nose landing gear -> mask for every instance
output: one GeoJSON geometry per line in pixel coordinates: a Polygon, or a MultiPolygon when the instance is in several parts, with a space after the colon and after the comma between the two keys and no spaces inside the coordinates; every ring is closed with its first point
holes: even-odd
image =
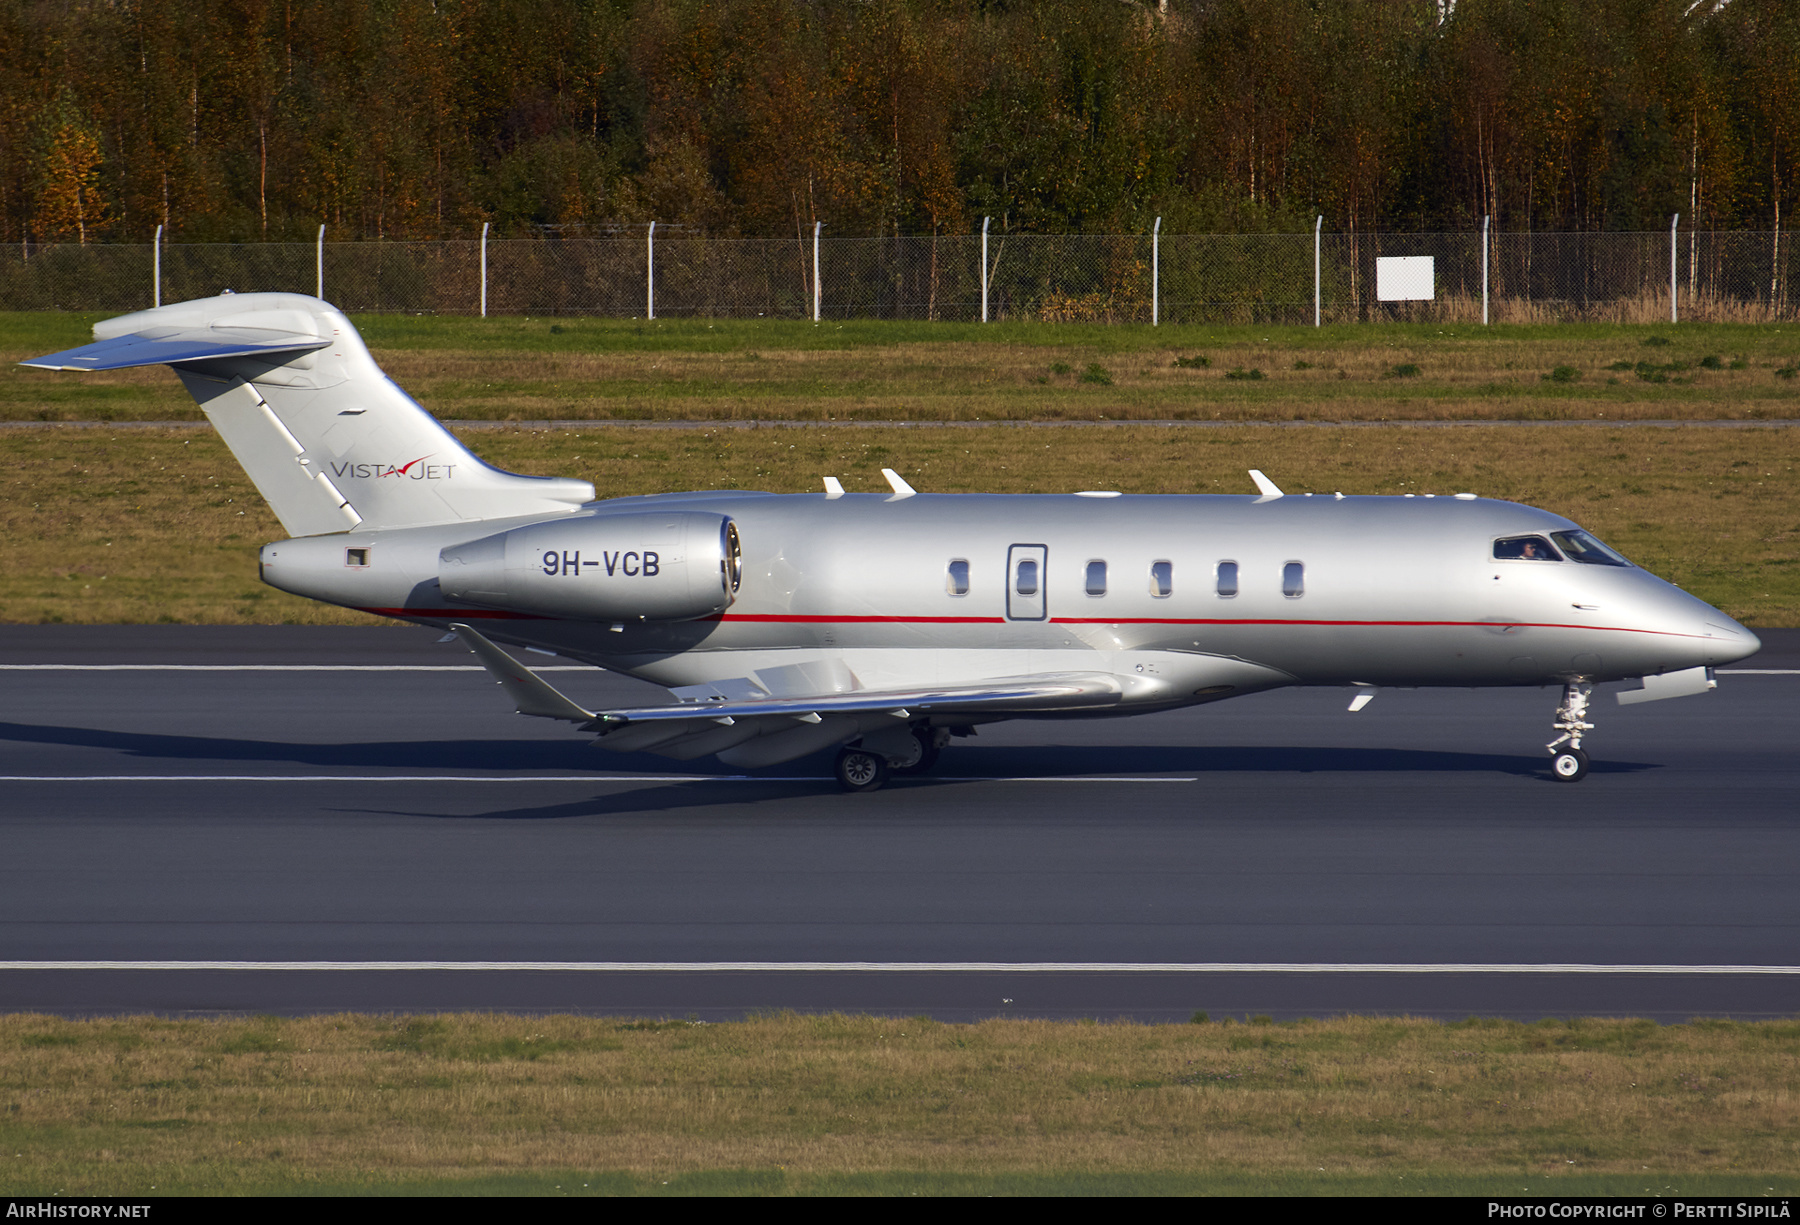
{"type": "Polygon", "coordinates": [[[1558,781],[1569,782],[1580,781],[1589,771],[1589,758],[1581,746],[1583,732],[1595,729],[1595,725],[1586,721],[1593,687],[1589,681],[1577,681],[1565,684],[1562,701],[1557,710],[1554,728],[1562,734],[1546,746],[1552,756],[1552,777],[1558,781]]]}

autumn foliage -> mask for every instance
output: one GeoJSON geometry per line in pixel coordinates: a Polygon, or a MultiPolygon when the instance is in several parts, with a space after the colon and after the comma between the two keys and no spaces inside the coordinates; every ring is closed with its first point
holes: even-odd
{"type": "Polygon", "coordinates": [[[1166,232],[1306,229],[1317,212],[1334,231],[1465,229],[1489,213],[1503,229],[1622,230],[1660,228],[1675,211],[1702,228],[1780,228],[1793,210],[1800,139],[1800,7],[1787,0],[1396,0],[937,0],[185,0],[0,1],[0,241],[144,241],[159,223],[183,241],[298,238],[325,221],[341,239],[464,236],[485,222],[509,236],[655,221],[719,235],[792,235],[822,220],[838,235],[966,233],[986,215],[1009,231],[1143,231],[1160,214],[1166,232]]]}

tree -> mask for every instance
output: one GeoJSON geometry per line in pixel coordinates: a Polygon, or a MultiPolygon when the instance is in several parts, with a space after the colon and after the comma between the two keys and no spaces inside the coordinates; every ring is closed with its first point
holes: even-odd
{"type": "Polygon", "coordinates": [[[108,219],[108,208],[100,187],[100,168],[103,160],[100,142],[92,132],[74,120],[66,118],[57,123],[50,134],[42,164],[42,184],[37,196],[34,218],[40,239],[51,241],[74,239],[83,245],[108,219]]]}

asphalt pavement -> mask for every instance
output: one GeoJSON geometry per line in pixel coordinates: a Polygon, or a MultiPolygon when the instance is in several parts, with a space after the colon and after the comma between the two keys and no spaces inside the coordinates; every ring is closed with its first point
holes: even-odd
{"type": "MultiPolygon", "coordinates": [[[[722,1016],[782,1007],[904,1013],[1172,1018],[1251,1014],[1771,1016],[1800,1013],[1800,752],[1800,631],[1768,631],[1764,653],[1722,673],[1715,693],[1620,708],[1602,694],[1587,780],[1560,785],[1546,771],[1554,690],[1389,690],[1352,715],[1346,689],[1294,690],[1149,717],[991,725],[946,751],[938,772],[861,797],[839,793],[823,756],[745,775],[717,764],[602,752],[569,726],[518,717],[461,646],[406,628],[0,626],[0,1008],[79,1013],[491,1009],[722,1016]]],[[[650,686],[551,658],[523,656],[590,706],[642,702],[650,686]]]]}

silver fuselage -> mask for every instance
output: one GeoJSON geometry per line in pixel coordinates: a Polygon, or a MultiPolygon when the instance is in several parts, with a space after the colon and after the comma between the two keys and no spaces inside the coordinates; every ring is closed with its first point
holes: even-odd
{"type": "Polygon", "coordinates": [[[1492,686],[1621,679],[1726,663],[1754,653],[1759,641],[1735,620],[1640,568],[1493,558],[1496,538],[1575,528],[1567,518],[1517,503],[1453,497],[868,495],[774,495],[738,492],[626,498],[595,503],[573,514],[293,539],[264,548],[264,580],[293,593],[435,626],[473,620],[495,639],[553,651],[670,686],[694,685],[790,664],[836,659],[871,688],[1092,669],[1162,679],[1120,710],[1167,706],[1285,685],[1492,686]],[[742,583],[728,609],[705,619],[668,622],[544,617],[447,600],[438,587],[440,551],[515,526],[649,511],[696,510],[729,517],[742,539],[742,583]],[[1036,594],[1019,595],[1021,559],[1040,561],[1036,594]],[[1219,565],[1237,563],[1236,594],[1220,594],[1219,565]],[[950,565],[967,561],[967,593],[955,594],[950,565]],[[1105,562],[1105,592],[1090,592],[1092,562],[1105,562]],[[345,566],[346,550],[361,548],[366,565],[345,566]]]}

